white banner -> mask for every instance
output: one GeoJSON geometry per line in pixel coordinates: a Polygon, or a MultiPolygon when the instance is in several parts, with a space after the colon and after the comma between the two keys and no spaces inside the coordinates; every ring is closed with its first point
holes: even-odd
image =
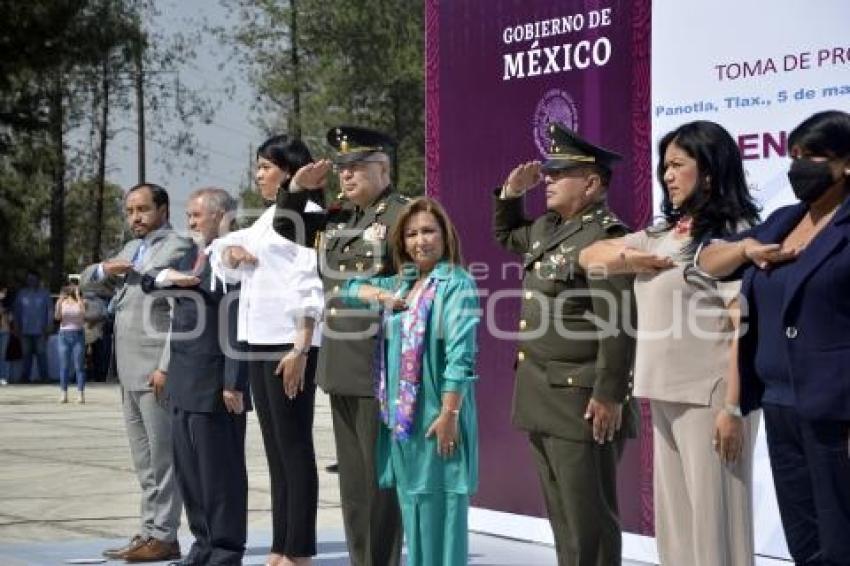
{"type": "MultiPolygon", "coordinates": [[[[652,0],[652,109],[653,165],[658,164],[657,141],[665,133],[686,122],[701,119],[719,122],[739,141],[749,181],[766,217],[772,210],[795,201],[787,180],[787,134],[801,121],[815,112],[830,109],[850,110],[850,35],[846,32],[850,17],[850,3],[846,0],[821,0],[802,3],[798,0],[746,1],[736,0],[652,0]]],[[[762,429],[756,449],[754,489],[756,552],[767,556],[788,557],[775,498],[766,447],[762,429]]],[[[658,213],[660,189],[656,180],[654,187],[654,211],[658,213]]]]}

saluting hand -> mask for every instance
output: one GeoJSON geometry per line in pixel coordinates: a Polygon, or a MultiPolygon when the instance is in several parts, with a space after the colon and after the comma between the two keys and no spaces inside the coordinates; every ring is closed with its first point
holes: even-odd
{"type": "Polygon", "coordinates": [[[327,183],[327,177],[332,167],[331,160],[324,159],[319,161],[308,164],[298,169],[293,177],[291,182],[303,189],[310,190],[316,190],[323,189],[327,183]]]}
{"type": "Polygon", "coordinates": [[[667,256],[661,256],[637,249],[633,248],[625,248],[620,253],[620,257],[623,261],[627,272],[634,273],[645,273],[652,274],[672,268],[676,265],[673,259],[667,256]]]}
{"type": "Polygon", "coordinates": [[[115,259],[106,260],[102,264],[104,274],[108,276],[123,275],[130,271],[133,267],[132,262],[122,259],[115,258],[115,259]]]}
{"type": "Polygon", "coordinates": [[[741,241],[741,252],[744,258],[750,261],[761,269],[768,269],[774,265],[794,260],[800,253],[800,249],[783,249],[782,244],[764,244],[752,238],[748,238],[741,241]]]}
{"type": "Polygon", "coordinates": [[[165,278],[166,281],[178,287],[183,288],[197,286],[200,282],[200,278],[194,275],[185,273],[172,269],[168,269],[165,278]]]}
{"type": "Polygon", "coordinates": [[[223,254],[226,263],[232,267],[237,268],[243,265],[248,265],[252,266],[257,264],[257,258],[249,252],[242,246],[237,245],[226,247],[223,254]]]}
{"type": "Polygon", "coordinates": [[[612,441],[617,431],[621,428],[622,420],[622,404],[614,402],[599,400],[592,397],[587,406],[584,417],[587,420],[592,421],[593,437],[596,442],[603,444],[607,441],[612,441]]]}
{"type": "Polygon", "coordinates": [[[512,170],[509,174],[503,185],[505,196],[510,197],[517,197],[521,196],[527,191],[542,181],[541,166],[541,161],[530,161],[519,165],[512,170]]]}

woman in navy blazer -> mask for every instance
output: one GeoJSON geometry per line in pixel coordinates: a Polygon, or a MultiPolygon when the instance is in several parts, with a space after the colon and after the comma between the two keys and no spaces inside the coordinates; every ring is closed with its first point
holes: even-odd
{"type": "Polygon", "coordinates": [[[698,267],[717,277],[742,278],[743,313],[738,362],[741,380],[741,407],[744,412],[763,407],[770,458],[783,526],[790,551],[797,565],[850,565],[850,198],[850,114],[831,110],[812,115],[790,133],[788,140],[792,162],[788,176],[799,203],[776,210],[764,223],[727,241],[712,242],[698,255],[698,267]]]}

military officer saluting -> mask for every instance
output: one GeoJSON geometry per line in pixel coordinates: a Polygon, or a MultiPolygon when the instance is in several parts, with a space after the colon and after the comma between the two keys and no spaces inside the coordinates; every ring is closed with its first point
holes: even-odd
{"type": "Polygon", "coordinates": [[[613,164],[621,156],[585,141],[561,124],[550,124],[550,153],[544,164],[537,161],[521,164],[512,171],[494,197],[494,234],[506,249],[522,255],[524,269],[522,302],[512,419],[515,426],[527,433],[543,490],[560,566],[607,566],[621,563],[621,540],[616,489],[616,466],[622,450],[622,437],[634,434],[634,415],[629,399],[634,340],[623,330],[631,315],[631,280],[623,277],[602,278],[588,276],[577,263],[580,250],[597,240],[622,236],[628,229],[607,209],[606,194],[613,164]],[[548,213],[533,221],[523,217],[523,194],[544,180],[548,213]]]}
{"type": "Polygon", "coordinates": [[[305,222],[307,239],[314,233],[326,300],[322,342],[318,364],[318,383],[330,398],[337,453],[341,501],[350,561],[354,566],[393,566],[399,564],[402,541],[401,518],[395,491],[379,489],[376,476],[375,452],[379,420],[379,410],[374,390],[373,364],[376,348],[375,334],[380,325],[377,315],[361,309],[349,309],[338,295],[343,283],[347,278],[394,274],[393,251],[390,245],[390,234],[399,213],[408,200],[391,188],[391,157],[396,143],[385,134],[366,128],[339,126],[328,130],[327,141],[336,150],[332,161],[324,160],[306,166],[296,172],[288,194],[277,200],[279,208],[300,212],[305,222]],[[337,172],[344,202],[321,213],[304,213],[307,189],[322,189],[331,167],[337,172]]]}

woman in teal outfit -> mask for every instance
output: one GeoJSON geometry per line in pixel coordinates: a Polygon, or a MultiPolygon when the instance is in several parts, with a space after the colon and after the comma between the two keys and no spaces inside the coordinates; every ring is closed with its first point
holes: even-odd
{"type": "Polygon", "coordinates": [[[408,566],[466,565],[468,553],[467,521],[469,498],[478,488],[478,433],[474,388],[477,347],[476,333],[480,315],[475,280],[463,269],[456,229],[440,205],[432,199],[421,198],[409,203],[400,215],[392,239],[401,270],[397,276],[349,280],[344,292],[352,306],[379,305],[384,309],[384,340],[378,340],[376,394],[381,403],[381,418],[385,426],[380,427],[376,463],[381,487],[396,489],[401,507],[408,552],[408,566]]]}

